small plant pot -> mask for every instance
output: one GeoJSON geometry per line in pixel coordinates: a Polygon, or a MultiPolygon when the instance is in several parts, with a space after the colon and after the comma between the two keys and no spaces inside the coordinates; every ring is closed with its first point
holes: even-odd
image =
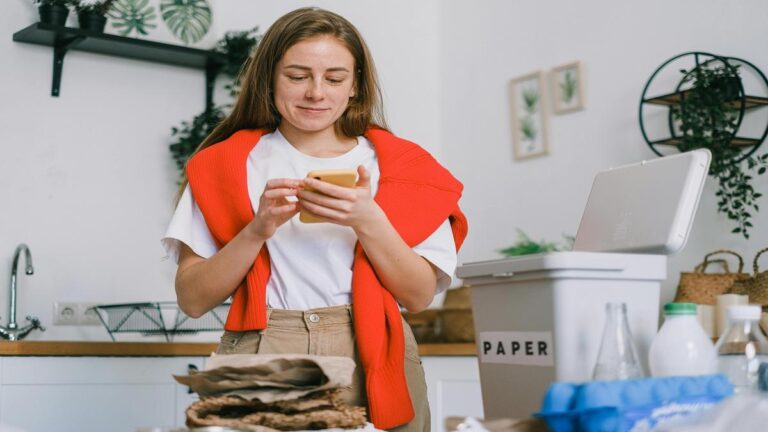
{"type": "Polygon", "coordinates": [[[107,20],[106,16],[92,12],[80,12],[78,14],[79,26],[81,29],[98,33],[103,33],[107,20]]]}
{"type": "Polygon", "coordinates": [[[65,26],[67,18],[69,14],[69,10],[66,6],[46,4],[41,4],[38,8],[41,23],[50,24],[60,26],[65,26]]]}

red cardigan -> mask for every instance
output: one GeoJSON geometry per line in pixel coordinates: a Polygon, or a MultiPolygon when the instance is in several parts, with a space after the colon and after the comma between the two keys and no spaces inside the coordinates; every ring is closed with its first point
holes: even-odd
{"type": "MultiPolygon", "coordinates": [[[[427,239],[448,217],[458,251],[467,233],[467,221],[457,205],[463,186],[427,152],[417,145],[378,128],[370,128],[365,135],[375,147],[380,170],[379,189],[374,198],[405,242],[412,247],[427,239]]],[[[404,373],[404,337],[399,306],[389,291],[382,286],[361,245],[356,243],[352,279],[353,317],[359,356],[365,372],[370,418],[378,429],[390,429],[407,423],[415,416],[404,373]]],[[[247,190],[246,167],[247,158],[265,130],[240,130],[230,137],[199,152],[187,163],[187,173],[192,193],[218,246],[223,247],[253,219],[254,214],[247,190]]],[[[266,307],[266,287],[271,271],[268,248],[264,245],[242,284],[236,289],[225,327],[229,331],[263,330],[267,326],[266,307]]]]}

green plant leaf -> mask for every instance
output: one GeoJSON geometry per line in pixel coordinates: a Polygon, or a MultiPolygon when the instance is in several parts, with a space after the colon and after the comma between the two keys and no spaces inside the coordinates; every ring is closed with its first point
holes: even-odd
{"type": "Polygon", "coordinates": [[[544,241],[538,242],[531,240],[527,234],[521,230],[517,229],[518,234],[516,243],[508,247],[497,251],[501,254],[507,256],[516,256],[540,253],[571,249],[573,241],[573,236],[563,235],[566,244],[559,244],[544,241]]]}

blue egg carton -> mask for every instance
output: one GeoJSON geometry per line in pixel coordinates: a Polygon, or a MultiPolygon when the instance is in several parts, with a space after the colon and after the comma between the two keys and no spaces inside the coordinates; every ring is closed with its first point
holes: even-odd
{"type": "Polygon", "coordinates": [[[557,383],[551,384],[543,400],[541,411],[534,415],[544,420],[553,432],[621,432],[646,431],[666,421],[686,416],[710,408],[724,398],[733,394],[733,386],[724,374],[699,376],[652,378],[629,380],[605,381],[597,381],[580,384],[568,383],[557,383]]]}

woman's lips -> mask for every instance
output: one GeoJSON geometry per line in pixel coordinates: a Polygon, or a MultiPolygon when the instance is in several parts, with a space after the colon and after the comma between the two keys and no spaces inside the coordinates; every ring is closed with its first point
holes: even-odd
{"type": "Polygon", "coordinates": [[[303,107],[299,107],[299,109],[308,113],[322,113],[328,111],[328,108],[323,108],[303,107]]]}

